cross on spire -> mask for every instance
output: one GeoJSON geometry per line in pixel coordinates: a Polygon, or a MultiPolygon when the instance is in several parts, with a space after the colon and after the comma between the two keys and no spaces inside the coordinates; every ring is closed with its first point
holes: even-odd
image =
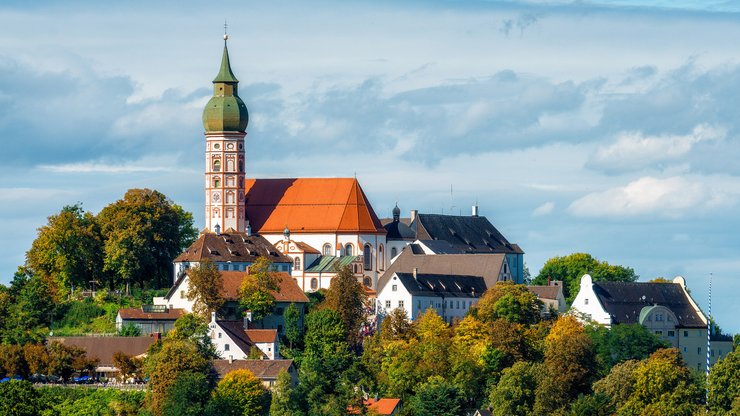
{"type": "Polygon", "coordinates": [[[228,27],[226,19],[225,18],[224,25],[224,41],[226,42],[227,38],[228,40],[228,35],[227,31],[228,27]]]}

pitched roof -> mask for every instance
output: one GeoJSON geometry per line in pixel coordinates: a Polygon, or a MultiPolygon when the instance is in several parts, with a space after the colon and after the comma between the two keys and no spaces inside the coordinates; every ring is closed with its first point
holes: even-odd
{"type": "Polygon", "coordinates": [[[560,291],[560,286],[552,286],[536,285],[534,286],[527,286],[527,289],[541,299],[549,299],[556,300],[560,291]]]}
{"type": "Polygon", "coordinates": [[[237,360],[231,361],[218,359],[212,361],[219,378],[223,378],[229,372],[240,369],[245,369],[251,371],[257,377],[263,380],[276,380],[281,370],[282,371],[292,372],[293,360],[237,360]]]}
{"type": "Polygon", "coordinates": [[[418,273],[415,278],[414,273],[395,273],[395,275],[408,291],[411,295],[422,296],[466,297],[476,298],[482,296],[487,289],[483,277],[475,276],[440,274],[428,274],[418,273]]]}
{"type": "Polygon", "coordinates": [[[416,240],[416,234],[412,228],[410,228],[408,224],[402,221],[395,221],[391,219],[390,221],[385,220],[381,220],[381,224],[382,223],[387,233],[386,238],[388,240],[416,240]]]}
{"type": "MultiPolygon", "coordinates": [[[[306,303],[309,301],[305,294],[300,288],[290,275],[284,272],[273,272],[279,279],[279,284],[280,290],[277,292],[271,292],[276,302],[285,302],[306,303]]],[[[247,272],[237,271],[220,271],[223,278],[223,288],[222,293],[225,299],[230,300],[234,300],[238,299],[238,292],[242,282],[247,272]]]]}
{"type": "Polygon", "coordinates": [[[277,330],[273,329],[248,329],[244,331],[250,340],[255,343],[271,343],[277,341],[277,330]]]}
{"type": "Polygon", "coordinates": [[[186,313],[184,309],[175,308],[171,309],[167,308],[162,312],[145,312],[142,307],[138,308],[123,308],[118,311],[122,319],[131,320],[154,320],[159,321],[166,320],[170,320],[174,321],[186,313]]]}
{"type": "Polygon", "coordinates": [[[417,240],[413,245],[424,251],[425,248],[434,254],[465,254],[466,250],[462,246],[458,245],[454,245],[444,240],[417,240]]]}
{"type": "Polygon", "coordinates": [[[335,272],[341,268],[354,262],[359,257],[355,256],[343,256],[339,257],[333,256],[321,256],[312,262],[305,270],[306,273],[314,273],[335,272]]]}
{"type": "Polygon", "coordinates": [[[431,214],[417,214],[415,220],[409,227],[416,230],[416,238],[420,240],[444,240],[454,245],[461,246],[466,253],[511,253],[524,254],[519,246],[512,244],[483,216],[462,216],[431,214]]]}
{"type": "Polygon", "coordinates": [[[418,268],[418,273],[478,276],[483,277],[487,287],[492,287],[498,281],[505,259],[505,254],[494,253],[482,254],[441,254],[435,255],[415,254],[409,249],[405,249],[401,253],[380,278],[378,284],[378,292],[380,292],[394,273],[399,272],[412,273],[414,268],[418,268]]]}
{"type": "Polygon", "coordinates": [[[640,312],[643,308],[658,305],[666,307],[676,315],[678,327],[706,327],[706,323],[695,309],[681,284],[675,283],[627,282],[616,282],[600,281],[593,283],[593,289],[603,307],[612,317],[613,323],[622,324],[639,323],[640,312]]]}
{"type": "Polygon", "coordinates": [[[57,341],[68,346],[75,346],[85,350],[87,357],[94,359],[98,358],[100,366],[113,366],[113,355],[117,352],[122,352],[130,356],[139,356],[146,353],[150,345],[156,342],[157,338],[152,336],[126,337],[119,336],[105,337],[90,337],[81,336],[77,337],[48,337],[47,342],[57,341]]]}
{"type": "Polygon", "coordinates": [[[173,262],[198,262],[207,258],[215,262],[254,262],[259,257],[267,257],[272,263],[290,263],[291,259],[281,253],[263,237],[255,234],[249,235],[243,232],[231,232],[218,235],[211,232],[203,232],[195,242],[176,258],[173,262]]]}
{"type": "Polygon", "coordinates": [[[233,321],[217,320],[216,322],[227,334],[234,342],[239,349],[245,354],[249,354],[250,350],[256,344],[246,335],[242,321],[233,321]]]}
{"type": "Polygon", "coordinates": [[[302,242],[295,241],[291,241],[291,243],[295,244],[296,247],[305,253],[321,254],[319,250],[318,250],[306,243],[302,242]]]}
{"type": "Polygon", "coordinates": [[[255,231],[261,233],[282,233],[286,226],[293,233],[342,232],[386,233],[356,179],[352,178],[285,178],[283,179],[249,179],[245,181],[247,218],[255,231]]]}
{"type": "Polygon", "coordinates": [[[401,400],[397,398],[382,398],[377,400],[371,399],[366,400],[366,404],[370,410],[374,411],[380,415],[391,415],[397,410],[401,400]]]}

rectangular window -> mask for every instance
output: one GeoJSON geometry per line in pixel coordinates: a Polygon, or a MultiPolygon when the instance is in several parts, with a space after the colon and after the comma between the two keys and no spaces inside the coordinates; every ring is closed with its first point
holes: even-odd
{"type": "Polygon", "coordinates": [[[684,353],[685,352],[687,352],[687,348],[685,345],[683,348],[684,353]]]}
{"type": "Polygon", "coordinates": [[[585,299],[584,300],[584,304],[587,305],[589,304],[589,299],[587,298],[585,299]]]}
{"type": "Polygon", "coordinates": [[[397,285],[392,285],[392,291],[395,291],[393,292],[397,291],[397,285]]]}
{"type": "Polygon", "coordinates": [[[656,329],[655,334],[661,336],[663,335],[663,331],[661,330],[657,330],[656,329]]]}
{"type": "Polygon", "coordinates": [[[701,355],[701,347],[697,347],[697,354],[700,355],[701,355]]]}
{"type": "Polygon", "coordinates": [[[668,336],[670,337],[674,337],[675,335],[675,331],[673,331],[669,330],[668,332],[668,336]]]}
{"type": "Polygon", "coordinates": [[[656,319],[654,319],[658,322],[662,322],[663,320],[663,315],[662,313],[658,313],[657,315],[656,313],[656,319]]]}
{"type": "Polygon", "coordinates": [[[183,299],[187,296],[185,296],[185,291],[182,291],[181,289],[180,294],[180,298],[183,299]]]}
{"type": "Polygon", "coordinates": [[[385,304],[386,308],[389,308],[387,309],[391,308],[391,302],[390,300],[386,300],[385,304]]]}
{"type": "Polygon", "coordinates": [[[217,336],[219,339],[222,337],[222,333],[219,332],[217,336]]]}
{"type": "Polygon", "coordinates": [[[712,357],[714,357],[714,350],[711,350],[710,352],[712,357]]]}
{"type": "Polygon", "coordinates": [[[460,309],[460,301],[458,301],[460,300],[456,301],[456,308],[459,309],[460,309]]]}
{"type": "Polygon", "coordinates": [[[688,337],[688,331],[683,331],[684,337],[688,337]]]}
{"type": "Polygon", "coordinates": [[[227,351],[231,350],[230,349],[230,348],[229,344],[225,344],[224,346],[224,350],[227,351]]]}
{"type": "Polygon", "coordinates": [[[422,308],[422,301],[420,300],[418,300],[417,304],[417,308],[420,309],[422,308]]]}
{"type": "Polygon", "coordinates": [[[404,302],[403,300],[399,300],[398,302],[398,306],[399,308],[403,308],[404,306],[404,302]]]}

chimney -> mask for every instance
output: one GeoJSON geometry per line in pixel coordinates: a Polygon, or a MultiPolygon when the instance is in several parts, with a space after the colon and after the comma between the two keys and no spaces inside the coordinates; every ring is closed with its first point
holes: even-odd
{"type": "Polygon", "coordinates": [[[413,222],[415,220],[418,213],[418,210],[411,210],[410,213],[410,222],[413,222]]]}
{"type": "Polygon", "coordinates": [[[216,321],[216,313],[217,312],[213,311],[211,313],[211,321],[212,323],[216,321]]]}
{"type": "Polygon", "coordinates": [[[413,276],[415,280],[418,278],[418,267],[414,267],[413,270],[413,276]]]}
{"type": "Polygon", "coordinates": [[[233,364],[233,355],[229,355],[228,361],[229,359],[229,364],[233,364]]]}
{"type": "Polygon", "coordinates": [[[246,312],[245,310],[245,318],[244,316],[245,321],[245,325],[248,326],[248,324],[252,322],[252,314],[251,310],[247,310],[246,312]]]}
{"type": "Polygon", "coordinates": [[[470,214],[474,217],[478,217],[478,205],[473,205],[472,208],[472,214],[470,214]]]}

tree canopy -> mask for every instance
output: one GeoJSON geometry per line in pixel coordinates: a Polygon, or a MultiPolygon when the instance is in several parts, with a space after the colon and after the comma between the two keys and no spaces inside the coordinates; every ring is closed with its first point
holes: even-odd
{"type": "Polygon", "coordinates": [[[225,300],[222,295],[223,282],[223,278],[216,264],[209,259],[207,259],[198,263],[198,265],[188,270],[189,287],[186,295],[189,301],[193,301],[193,312],[198,315],[206,319],[210,319],[210,313],[219,311],[225,300]]]}
{"type": "Polygon", "coordinates": [[[358,282],[352,271],[351,267],[347,265],[338,270],[337,274],[332,278],[330,287],[326,293],[322,306],[323,307],[332,309],[338,313],[344,324],[344,329],[347,334],[347,339],[350,345],[358,345],[361,341],[360,330],[362,325],[365,321],[365,312],[367,296],[362,284],[358,282]]]}
{"type": "Polygon", "coordinates": [[[272,292],[276,292],[280,290],[280,277],[272,269],[271,261],[265,257],[259,257],[249,268],[249,273],[245,275],[241,284],[239,291],[239,304],[246,310],[251,311],[253,320],[257,321],[268,315],[273,311],[275,300],[272,292]]]}

